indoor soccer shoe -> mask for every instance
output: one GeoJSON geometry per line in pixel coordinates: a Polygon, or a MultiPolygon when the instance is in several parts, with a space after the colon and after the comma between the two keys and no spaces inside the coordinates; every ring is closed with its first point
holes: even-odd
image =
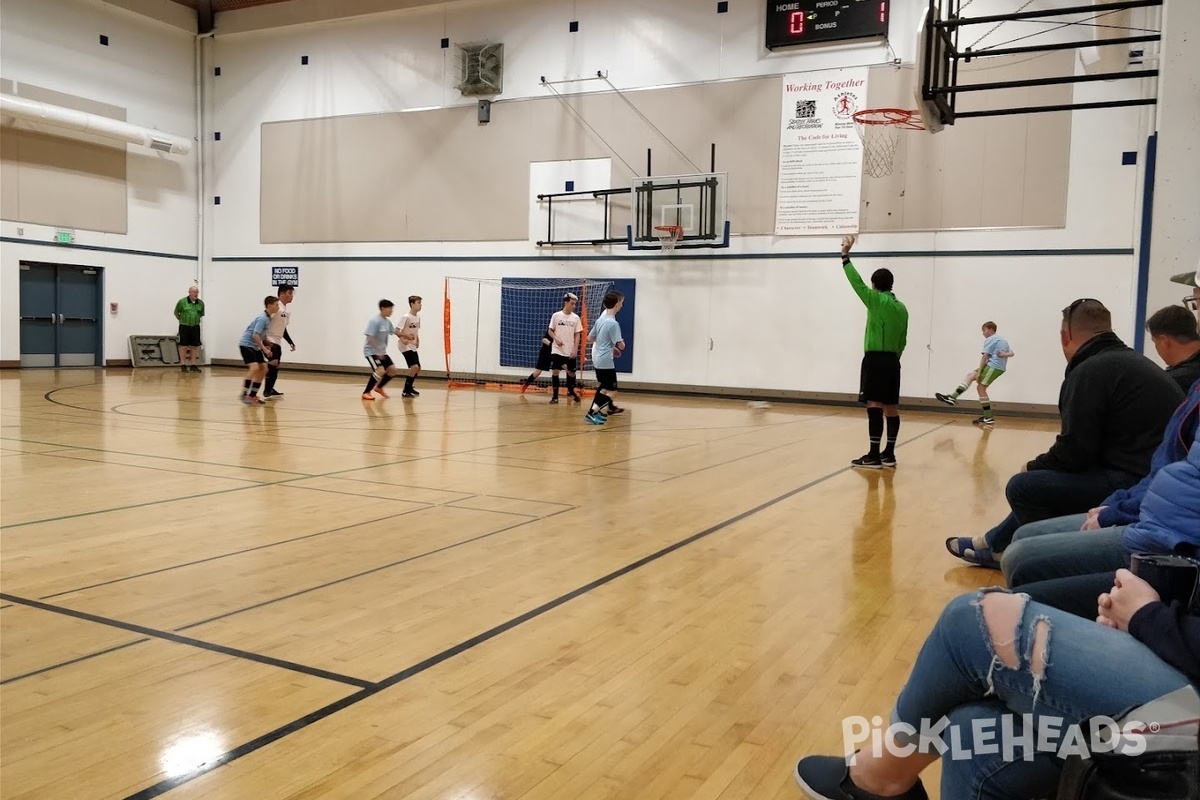
{"type": "Polygon", "coordinates": [[[941,393],[935,393],[935,397],[938,401],[950,406],[956,406],[956,400],[951,396],[941,393]]]}
{"type": "Polygon", "coordinates": [[[990,427],[994,425],[994,418],[980,417],[973,420],[973,424],[983,427],[990,427]]]}
{"type": "Polygon", "coordinates": [[[845,758],[837,756],[809,756],[802,759],[797,763],[794,774],[795,779],[800,787],[811,800],[928,800],[928,796],[919,779],[913,787],[900,795],[882,796],[868,792],[856,786],[851,779],[845,758]]]}
{"type": "Polygon", "coordinates": [[[386,399],[390,397],[390,396],[383,387],[376,386],[373,391],[381,397],[386,399]]]}
{"type": "Polygon", "coordinates": [[[881,469],[883,465],[880,457],[867,454],[851,461],[851,466],[856,468],[881,469]]]}
{"type": "Polygon", "coordinates": [[[897,461],[894,454],[881,454],[880,459],[881,465],[885,468],[895,469],[897,465],[897,461]]]}
{"type": "Polygon", "coordinates": [[[596,425],[603,425],[606,421],[606,417],[599,413],[590,413],[585,416],[585,420],[590,423],[596,425]]]}

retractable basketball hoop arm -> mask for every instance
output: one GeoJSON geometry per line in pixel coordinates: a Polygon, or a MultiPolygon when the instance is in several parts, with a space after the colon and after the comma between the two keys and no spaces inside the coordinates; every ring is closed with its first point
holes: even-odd
{"type": "MultiPolygon", "coordinates": [[[[1124,37],[973,50],[969,47],[959,50],[958,33],[964,27],[982,24],[1038,20],[1075,14],[1093,14],[1092,20],[1109,13],[1123,10],[1161,6],[1165,0],[1126,0],[1088,5],[968,18],[959,15],[963,0],[952,0],[954,9],[947,19],[940,19],[938,0],[930,0],[926,20],[926,32],[921,73],[921,93],[924,100],[935,105],[941,122],[951,126],[957,119],[1090,109],[1153,105],[1157,98],[1138,98],[1096,102],[1002,108],[957,112],[956,101],[959,93],[1090,82],[1153,78],[1158,76],[1160,70],[1154,69],[962,85],[958,83],[958,65],[978,58],[1154,42],[1161,40],[1161,32],[1151,31],[1124,37]]],[[[1086,20],[1080,22],[1065,22],[1062,27],[1091,23],[1086,20]]]]}

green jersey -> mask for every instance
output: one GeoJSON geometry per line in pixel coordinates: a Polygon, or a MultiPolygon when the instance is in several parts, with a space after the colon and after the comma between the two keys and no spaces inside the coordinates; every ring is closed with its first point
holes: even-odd
{"type": "Polygon", "coordinates": [[[868,352],[892,352],[898,355],[903,353],[907,341],[908,311],[902,302],[898,300],[892,292],[882,292],[867,286],[848,258],[843,264],[846,275],[852,287],[867,308],[867,318],[864,342],[864,350],[868,352]]]}
{"type": "Polygon", "coordinates": [[[175,310],[180,325],[191,327],[199,326],[204,315],[204,302],[198,299],[193,303],[186,296],[178,301],[175,310]]]}

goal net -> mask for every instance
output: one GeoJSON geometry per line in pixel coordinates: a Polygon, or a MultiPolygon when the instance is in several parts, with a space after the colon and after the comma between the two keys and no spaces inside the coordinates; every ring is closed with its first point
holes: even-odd
{"type": "MultiPolygon", "coordinates": [[[[447,375],[451,386],[474,386],[517,387],[534,369],[551,316],[562,309],[564,295],[573,292],[579,299],[575,311],[580,316],[582,325],[581,345],[576,369],[580,390],[584,387],[582,372],[592,369],[587,333],[603,310],[603,297],[613,286],[612,282],[572,278],[471,278],[447,277],[444,284],[444,338],[447,375]]],[[[529,389],[549,387],[551,377],[547,370],[529,389]]]]}

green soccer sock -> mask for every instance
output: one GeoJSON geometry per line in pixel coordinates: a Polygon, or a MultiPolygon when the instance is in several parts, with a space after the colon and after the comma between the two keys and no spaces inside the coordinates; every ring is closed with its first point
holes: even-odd
{"type": "Polygon", "coordinates": [[[952,394],[951,397],[956,400],[959,397],[967,390],[967,386],[960,384],[952,394]]]}

